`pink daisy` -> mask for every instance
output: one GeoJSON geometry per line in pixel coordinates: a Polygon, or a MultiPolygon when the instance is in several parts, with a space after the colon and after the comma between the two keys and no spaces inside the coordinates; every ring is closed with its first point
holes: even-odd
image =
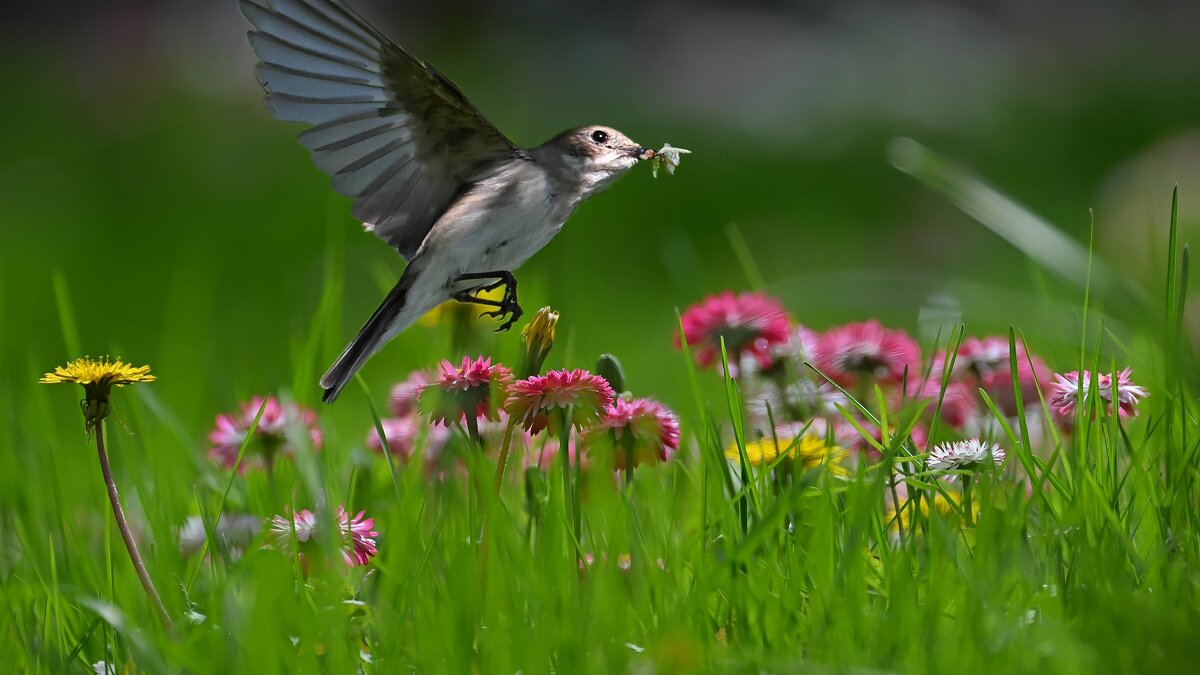
{"type": "Polygon", "coordinates": [[[419,394],[424,387],[429,384],[430,376],[426,371],[419,370],[413,372],[403,381],[395,385],[391,392],[389,400],[389,408],[392,415],[398,418],[407,416],[415,410],[419,394]]]}
{"type": "MultiPolygon", "coordinates": [[[[381,424],[388,442],[388,449],[392,455],[402,461],[410,460],[417,448],[417,444],[423,439],[424,443],[421,447],[423,454],[430,459],[436,458],[451,436],[447,427],[430,424],[423,419],[411,415],[406,417],[382,419],[381,424]]],[[[366,444],[369,449],[379,453],[383,453],[383,445],[377,429],[373,426],[367,434],[366,444]]]]}
{"type": "Polygon", "coordinates": [[[770,378],[777,381],[798,377],[802,379],[812,374],[803,364],[807,361],[812,361],[816,352],[819,334],[803,325],[796,324],[792,328],[786,342],[771,345],[767,352],[767,359],[763,361],[759,359],[759,355],[753,352],[744,352],[739,361],[739,370],[742,375],[750,375],[770,378]]]}
{"type": "Polygon", "coordinates": [[[527,430],[535,434],[555,422],[556,415],[549,415],[550,411],[570,408],[572,417],[568,422],[579,429],[589,426],[600,419],[606,408],[612,404],[614,395],[611,387],[605,379],[584,370],[577,369],[572,371],[564,370],[551,371],[542,376],[535,376],[513,383],[509,388],[509,394],[504,406],[505,411],[515,419],[527,430]]]}
{"type": "Polygon", "coordinates": [[[830,444],[847,449],[856,448],[864,443],[862,436],[855,427],[839,416],[828,418],[820,417],[809,420],[784,423],[777,426],[773,438],[783,439],[804,436],[809,436],[824,440],[830,444]]]}
{"type": "Polygon", "coordinates": [[[301,544],[305,544],[312,539],[317,527],[317,518],[312,511],[306,509],[295,513],[290,518],[279,514],[273,517],[271,525],[271,535],[282,548],[290,545],[292,533],[294,527],[296,540],[301,544]]]}
{"type": "Polygon", "coordinates": [[[779,380],[773,379],[750,378],[745,383],[743,396],[749,420],[754,427],[763,430],[769,429],[772,420],[777,424],[789,421],[804,420],[817,416],[839,417],[838,405],[848,409],[852,409],[849,399],[827,382],[801,378],[779,380]]]}
{"type": "MultiPolygon", "coordinates": [[[[1022,348],[1018,347],[1017,375],[1021,393],[1022,402],[1026,404],[1035,403],[1040,400],[1038,392],[1039,384],[1044,387],[1051,383],[1052,371],[1042,359],[1035,355],[1026,356],[1022,348]]],[[[980,379],[980,386],[987,391],[999,408],[1007,414],[1014,415],[1018,412],[1011,373],[1006,369],[1002,371],[995,371],[989,376],[980,379]]]]}
{"type": "Polygon", "coordinates": [[[343,558],[348,566],[367,566],[371,558],[377,555],[376,537],[380,534],[374,529],[374,518],[365,518],[365,512],[361,511],[351,518],[342,506],[338,506],[337,519],[343,540],[350,544],[342,549],[343,558]]]}
{"type": "MultiPolygon", "coordinates": [[[[789,342],[790,321],[783,307],[777,300],[761,293],[744,293],[737,295],[727,291],[717,295],[707,297],[699,303],[688,308],[681,317],[682,338],[693,349],[697,363],[706,367],[720,362],[720,346],[722,337],[728,350],[731,369],[736,366],[745,355],[751,357],[763,368],[772,362],[771,348],[789,342]]],[[[681,344],[680,336],[676,335],[676,345],[681,344]]]]}
{"type": "Polygon", "coordinates": [[[436,379],[421,390],[420,402],[430,413],[432,423],[444,425],[464,420],[469,415],[477,419],[495,419],[495,407],[494,401],[512,379],[511,370],[499,364],[493,364],[491,359],[480,356],[474,360],[464,356],[460,367],[456,367],[449,361],[441,361],[436,379]]]}
{"type": "Polygon", "coordinates": [[[1089,371],[1083,371],[1082,378],[1077,370],[1064,374],[1056,374],[1048,402],[1052,409],[1063,416],[1071,416],[1075,412],[1079,398],[1081,378],[1084,404],[1094,384],[1100,398],[1108,403],[1107,411],[1112,415],[1115,389],[1116,407],[1121,416],[1136,416],[1138,412],[1136,405],[1139,400],[1149,395],[1145,388],[1135,385],[1131,379],[1132,368],[1126,368],[1117,374],[1115,384],[1111,374],[1094,374],[1089,371]]]}
{"type": "MultiPolygon", "coordinates": [[[[1001,337],[986,337],[981,339],[968,337],[960,346],[954,365],[954,377],[966,379],[985,390],[1001,410],[1009,414],[1016,414],[1016,401],[1011,373],[1009,340],[1001,337]]],[[[1051,371],[1040,357],[1028,353],[1020,342],[1016,346],[1017,375],[1021,388],[1022,400],[1027,403],[1038,400],[1037,383],[1049,384],[1051,371]]],[[[935,358],[933,372],[938,380],[945,364],[945,353],[939,353],[935,358]]]]}
{"type": "MultiPolygon", "coordinates": [[[[252,441],[242,462],[242,470],[248,467],[262,467],[265,462],[272,462],[280,455],[289,455],[294,451],[288,440],[288,431],[294,428],[300,431],[306,431],[313,449],[320,449],[323,439],[322,434],[316,423],[316,415],[311,410],[292,404],[281,404],[272,396],[267,402],[252,441]]],[[[241,404],[239,413],[221,414],[216,417],[214,428],[208,436],[213,445],[208,454],[213,461],[225,468],[233,469],[238,453],[252,426],[259,409],[263,407],[264,397],[254,397],[248,402],[241,404]]]]}
{"type": "Polygon", "coordinates": [[[611,453],[614,468],[624,470],[627,457],[626,443],[631,443],[634,466],[645,463],[655,463],[669,460],[678,448],[680,439],[680,429],[677,417],[668,409],[652,399],[618,399],[606,409],[600,423],[585,434],[584,442],[589,452],[602,451],[611,453]]]}
{"type": "Polygon", "coordinates": [[[907,396],[910,401],[927,401],[925,412],[931,416],[941,398],[940,418],[943,422],[953,428],[960,429],[969,421],[978,408],[977,391],[961,381],[949,381],[943,394],[941,380],[931,377],[923,382],[911,380],[907,383],[907,396]]]}
{"type": "Polygon", "coordinates": [[[919,363],[919,346],[904,330],[885,329],[876,319],[866,322],[849,324],[831,329],[820,336],[817,346],[816,365],[824,374],[843,386],[852,386],[862,377],[873,378],[881,381],[893,382],[901,380],[907,367],[910,378],[915,377],[919,363]]]}
{"type": "MultiPolygon", "coordinates": [[[[864,452],[873,457],[878,457],[879,453],[874,446],[867,442],[853,426],[846,423],[848,429],[844,435],[850,438],[843,446],[849,450],[864,452]]],[[[928,444],[928,430],[919,423],[909,433],[909,438],[918,451],[923,452],[928,444]]],[[[864,420],[860,420],[860,425],[877,441],[881,441],[881,435],[878,426],[864,420]]],[[[889,429],[889,440],[893,440],[900,430],[893,427],[889,429]]],[[[841,438],[844,433],[839,431],[836,438],[841,438]]]]}
{"type": "MultiPolygon", "coordinates": [[[[339,551],[343,560],[347,566],[365,566],[377,554],[376,539],[379,533],[373,529],[374,518],[365,518],[365,512],[360,512],[351,519],[343,506],[339,506],[334,518],[338,528],[339,551]]],[[[311,553],[318,538],[318,534],[321,523],[313,512],[307,509],[297,512],[292,517],[277,515],[271,520],[271,536],[279,547],[286,550],[291,546],[293,527],[302,557],[307,553],[311,553]]]]}
{"type": "MultiPolygon", "coordinates": [[[[959,347],[955,362],[955,375],[967,372],[981,380],[986,379],[997,373],[1009,374],[1010,370],[1010,345],[1008,339],[999,337],[986,337],[984,338],[968,338],[963,340],[959,347]]],[[[1017,350],[1018,361],[1025,354],[1022,347],[1018,343],[1017,350]]]]}

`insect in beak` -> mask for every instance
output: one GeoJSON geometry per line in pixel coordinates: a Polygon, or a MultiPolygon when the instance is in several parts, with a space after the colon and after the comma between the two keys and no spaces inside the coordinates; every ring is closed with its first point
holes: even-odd
{"type": "Polygon", "coordinates": [[[631,153],[634,157],[640,160],[648,160],[654,157],[656,153],[651,149],[639,147],[635,147],[631,153]]]}

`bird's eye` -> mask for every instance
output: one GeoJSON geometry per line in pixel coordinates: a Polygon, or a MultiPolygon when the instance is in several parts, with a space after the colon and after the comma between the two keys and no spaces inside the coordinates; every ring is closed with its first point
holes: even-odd
{"type": "Polygon", "coordinates": [[[591,135],[591,137],[594,142],[602,144],[608,141],[609,136],[605,131],[601,130],[595,130],[591,135]]]}

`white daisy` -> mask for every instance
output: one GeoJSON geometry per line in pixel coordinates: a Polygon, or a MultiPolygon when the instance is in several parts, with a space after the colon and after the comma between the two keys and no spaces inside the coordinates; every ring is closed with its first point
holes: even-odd
{"type": "MultiPolygon", "coordinates": [[[[997,444],[981,441],[978,437],[965,440],[939,444],[932,449],[926,461],[927,468],[932,471],[949,472],[969,470],[974,471],[990,460],[998,467],[1003,464],[1005,453],[997,444]]],[[[955,474],[944,476],[949,483],[957,479],[955,474]]]]}

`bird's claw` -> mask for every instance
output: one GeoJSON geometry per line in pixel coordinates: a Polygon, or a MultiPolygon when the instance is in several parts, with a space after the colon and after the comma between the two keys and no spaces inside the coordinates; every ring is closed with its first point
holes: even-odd
{"type": "Polygon", "coordinates": [[[494,310],[481,313],[480,318],[491,318],[504,321],[494,332],[507,332],[520,319],[523,314],[523,310],[517,301],[515,290],[514,286],[507,286],[504,298],[500,301],[500,305],[494,310]],[[506,314],[508,318],[504,320],[506,314]]]}
{"type": "Polygon", "coordinates": [[[496,309],[481,313],[479,318],[490,318],[504,321],[495,332],[504,332],[509,330],[524,313],[518,302],[516,289],[517,283],[511,272],[493,273],[467,274],[459,277],[459,281],[471,279],[489,278],[496,278],[495,282],[479,288],[476,292],[489,292],[501,287],[505,289],[503,298],[498,301],[478,297],[468,292],[461,293],[454,298],[460,301],[493,306],[496,309]]]}

